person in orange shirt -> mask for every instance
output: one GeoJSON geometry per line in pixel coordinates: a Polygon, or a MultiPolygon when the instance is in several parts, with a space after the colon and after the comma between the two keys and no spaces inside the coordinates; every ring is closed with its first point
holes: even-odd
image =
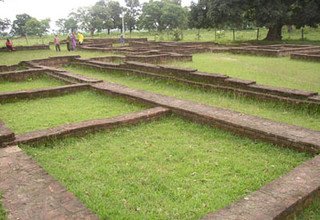
{"type": "Polygon", "coordinates": [[[14,51],[13,45],[12,41],[11,41],[8,39],[7,38],[6,44],[6,48],[10,51],[14,51]]]}

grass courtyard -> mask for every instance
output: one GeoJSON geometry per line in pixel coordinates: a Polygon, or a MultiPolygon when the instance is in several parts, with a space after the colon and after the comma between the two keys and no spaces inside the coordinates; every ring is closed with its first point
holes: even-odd
{"type": "Polygon", "coordinates": [[[47,76],[42,76],[40,77],[33,77],[26,79],[28,80],[20,81],[0,81],[0,92],[9,92],[25,90],[36,89],[52,87],[61,86],[66,85],[63,82],[47,76]]]}
{"type": "Polygon", "coordinates": [[[248,114],[262,117],[277,121],[300,126],[316,130],[320,130],[320,110],[295,109],[289,106],[279,103],[261,102],[254,100],[238,97],[220,92],[215,92],[205,91],[178,83],[161,80],[157,80],[149,78],[130,75],[122,72],[116,72],[114,71],[106,72],[94,70],[88,68],[68,67],[66,69],[69,71],[100,79],[125,85],[132,88],[140,89],[174,97],[193,101],[215,106],[229,109],[248,114]]]}
{"type": "Polygon", "coordinates": [[[44,129],[68,123],[84,121],[84,120],[105,118],[122,115],[128,113],[142,110],[144,106],[137,104],[128,102],[124,99],[111,97],[93,92],[85,91],[62,96],[38,99],[30,100],[25,100],[16,102],[1,104],[0,107],[0,117],[6,124],[10,128],[16,133],[18,134],[35,130],[44,129]]]}
{"type": "Polygon", "coordinates": [[[310,91],[320,92],[320,63],[292,60],[288,57],[265,57],[261,56],[239,55],[224,53],[203,53],[201,54],[193,54],[193,62],[176,62],[169,64],[174,66],[183,67],[194,68],[204,72],[215,73],[221,73],[230,76],[248,80],[254,80],[259,84],[295,89],[310,91]]]}
{"type": "MultiPolygon", "coordinates": [[[[291,170],[311,157],[305,154],[236,136],[211,127],[193,123],[174,116],[169,116],[158,121],[86,135],[85,137],[66,138],[61,140],[52,140],[45,143],[30,145],[25,145],[21,147],[52,175],[63,184],[102,219],[198,219],[210,212],[220,209],[250,193],[291,170]]],[[[124,99],[111,97],[88,91],[84,91],[56,97],[29,100],[0,104],[0,117],[16,134],[91,119],[112,117],[146,109],[146,106],[128,102],[124,99]]],[[[282,103],[264,102],[243,98],[220,92],[206,91],[177,83],[134,76],[119,72],[105,72],[71,66],[64,68],[69,71],[135,88],[233,110],[311,129],[320,130],[320,109],[293,108],[282,103]]],[[[292,61],[286,58],[272,58],[225,54],[196,54],[193,62],[171,63],[171,65],[196,68],[202,71],[223,73],[228,75],[245,79],[252,79],[261,84],[315,91],[320,91],[319,64],[310,62],[292,61]]],[[[105,53],[88,52],[82,51],[57,53],[53,51],[40,51],[36,53],[30,52],[0,53],[0,65],[10,65],[26,59],[44,58],[48,56],[79,54],[83,57],[105,56],[105,53]]],[[[0,92],[23,90],[56,86],[64,84],[45,77],[15,83],[11,82],[0,83],[0,92]]],[[[297,219],[319,219],[319,200],[318,200],[297,219]]],[[[0,204],[0,219],[4,218],[4,211],[0,204]]]]}
{"type": "Polygon", "coordinates": [[[190,122],[172,116],[154,122],[88,135],[82,138],[70,138],[49,142],[44,145],[24,145],[23,149],[40,163],[47,171],[61,182],[102,219],[198,219],[207,213],[224,207],[287,172],[310,157],[304,154],[235,136],[220,130],[190,122]]]}

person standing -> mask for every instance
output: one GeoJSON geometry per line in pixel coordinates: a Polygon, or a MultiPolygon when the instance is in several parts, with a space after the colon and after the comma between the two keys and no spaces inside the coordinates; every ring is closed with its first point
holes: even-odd
{"type": "Polygon", "coordinates": [[[54,43],[56,51],[58,52],[59,51],[60,52],[61,51],[60,46],[60,40],[58,36],[59,35],[55,35],[54,39],[54,43]]]}
{"type": "Polygon", "coordinates": [[[8,39],[7,38],[6,44],[6,48],[10,51],[14,51],[13,44],[13,42],[8,39]]]}
{"type": "Polygon", "coordinates": [[[75,49],[76,51],[76,44],[77,42],[76,37],[74,31],[71,36],[71,44],[73,52],[75,49]]]}
{"type": "Polygon", "coordinates": [[[120,37],[120,44],[123,46],[125,44],[125,40],[123,34],[121,34],[120,37]]]}
{"type": "Polygon", "coordinates": [[[71,40],[70,35],[68,35],[66,39],[67,49],[69,52],[71,49],[70,44],[71,40]]]}
{"type": "Polygon", "coordinates": [[[78,34],[78,39],[79,45],[82,45],[84,40],[84,36],[80,31],[78,34]]]}

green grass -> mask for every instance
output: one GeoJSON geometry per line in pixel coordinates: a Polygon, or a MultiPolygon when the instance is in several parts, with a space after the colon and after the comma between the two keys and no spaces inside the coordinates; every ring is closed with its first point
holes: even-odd
{"type": "Polygon", "coordinates": [[[24,145],[23,149],[40,163],[47,171],[61,182],[83,202],[103,219],[198,219],[207,213],[222,208],[284,174],[309,158],[307,155],[260,142],[254,142],[248,139],[238,137],[211,127],[197,124],[174,117],[169,117],[162,120],[140,125],[92,134],[82,138],[69,138],[32,146],[24,145]]]}
{"type": "Polygon", "coordinates": [[[60,56],[75,55],[79,55],[83,58],[89,58],[93,57],[106,56],[111,54],[109,53],[104,52],[88,51],[83,50],[71,51],[67,51],[65,46],[61,46],[62,51],[60,52],[56,52],[52,46],[50,50],[46,50],[24,51],[4,52],[0,52],[0,65],[13,65],[18,63],[21,61],[26,61],[30,60],[47,58],[51,56],[60,56]]]}
{"type": "Polygon", "coordinates": [[[111,117],[141,110],[143,107],[140,105],[130,103],[123,99],[119,98],[109,97],[109,96],[87,91],[84,91],[63,96],[31,100],[26,100],[12,103],[8,103],[0,105],[0,117],[6,124],[9,127],[17,134],[35,130],[48,128],[67,123],[84,121],[85,120],[111,117]]]}
{"type": "Polygon", "coordinates": [[[5,220],[6,218],[6,211],[3,206],[1,201],[2,199],[2,195],[0,192],[0,220],[5,220]]]}
{"type": "Polygon", "coordinates": [[[320,63],[292,60],[288,57],[277,58],[245,55],[237,55],[221,53],[205,53],[203,54],[193,54],[193,62],[178,62],[169,64],[171,65],[182,67],[195,68],[201,71],[212,73],[221,73],[230,76],[249,80],[253,80],[260,84],[281,87],[311,91],[320,92],[320,63]]]}
{"type": "Polygon", "coordinates": [[[140,77],[117,72],[105,72],[82,68],[70,67],[66,67],[68,71],[74,72],[95,78],[117,83],[125,85],[133,88],[140,89],[183,99],[190,100],[218,107],[226,108],[248,114],[262,117],[277,121],[300,126],[316,130],[320,130],[320,111],[318,110],[310,111],[302,109],[297,109],[278,103],[263,102],[244,98],[236,97],[223,93],[206,91],[181,84],[166,81],[140,77]]]}
{"type": "Polygon", "coordinates": [[[65,85],[66,84],[61,81],[57,80],[53,78],[49,78],[48,76],[44,76],[40,77],[28,78],[27,80],[21,81],[0,81],[0,92],[18,91],[22,90],[26,90],[44,88],[53,87],[65,85]]]}
{"type": "Polygon", "coordinates": [[[317,198],[310,206],[305,209],[302,213],[298,215],[297,220],[319,220],[320,218],[320,198],[317,198]]]}

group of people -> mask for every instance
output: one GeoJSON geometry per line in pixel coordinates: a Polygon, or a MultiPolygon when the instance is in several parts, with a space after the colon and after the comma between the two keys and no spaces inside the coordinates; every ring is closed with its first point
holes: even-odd
{"type": "MultiPolygon", "coordinates": [[[[73,32],[73,33],[67,36],[66,41],[67,49],[68,51],[72,51],[76,50],[77,42],[78,40],[79,45],[82,45],[84,40],[84,36],[83,34],[79,32],[76,38],[76,32],[73,32]]],[[[54,39],[54,43],[56,51],[61,51],[60,44],[60,40],[58,36],[59,35],[55,35],[54,39]]]]}

